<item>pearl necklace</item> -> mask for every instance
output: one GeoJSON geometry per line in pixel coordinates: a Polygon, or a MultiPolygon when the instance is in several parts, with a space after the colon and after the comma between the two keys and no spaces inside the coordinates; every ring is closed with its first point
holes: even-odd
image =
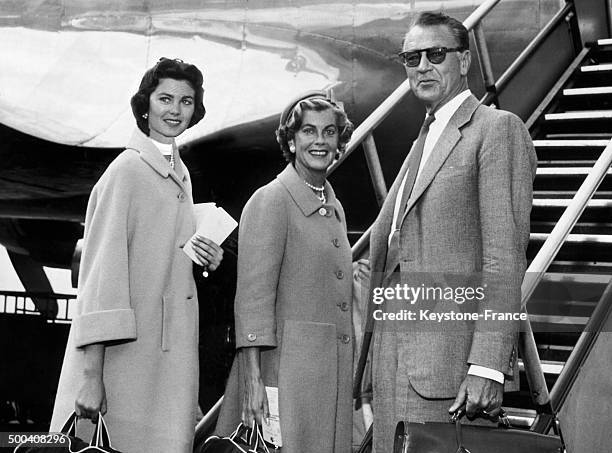
{"type": "Polygon", "coordinates": [[[307,187],[308,187],[314,191],[317,198],[324,204],[326,203],[325,189],[325,185],[318,187],[307,182],[307,181],[303,180],[303,181],[307,187]]]}

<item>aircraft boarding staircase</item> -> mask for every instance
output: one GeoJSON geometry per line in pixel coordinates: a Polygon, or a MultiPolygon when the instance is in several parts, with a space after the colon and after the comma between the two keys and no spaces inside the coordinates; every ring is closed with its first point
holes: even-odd
{"type": "MultiPolygon", "coordinates": [[[[526,123],[532,135],[538,158],[531,223],[531,236],[527,254],[529,268],[522,286],[522,305],[527,308],[531,322],[523,323],[520,344],[521,391],[505,395],[504,404],[514,425],[543,433],[558,432],[552,412],[560,413],[582,366],[599,340],[603,325],[612,323],[612,221],[612,41],[605,39],[584,47],[580,44],[574,3],[569,1],[498,80],[494,81],[481,20],[495,7],[499,0],[486,0],[463,23],[472,33],[477,57],[487,92],[480,102],[504,107],[500,93],[520,77],[523,67],[530,65],[540,49],[545,48],[561,27],[570,27],[568,35],[575,52],[573,60],[547,89],[548,93],[535,109],[531,108],[526,123]]],[[[372,133],[411,90],[405,81],[356,129],[344,155],[329,169],[331,174],[359,145],[363,147],[377,200],[380,205],[388,192],[372,133]]],[[[214,424],[221,399],[201,421],[196,431],[196,444],[214,424]]],[[[353,258],[358,258],[367,253],[369,230],[353,245],[353,258]]],[[[359,389],[359,383],[365,360],[363,355],[358,366],[355,389],[359,389]]],[[[536,64],[536,71],[544,73],[547,69],[536,64]]]]}
{"type": "MultiPolygon", "coordinates": [[[[533,137],[538,159],[538,168],[534,188],[534,199],[531,218],[531,239],[528,250],[528,258],[533,259],[579,188],[612,137],[612,39],[603,39],[581,51],[526,123],[533,137]]],[[[554,384],[581,333],[586,325],[612,275],[612,171],[608,168],[598,189],[590,200],[529,301],[529,315],[549,389],[554,384]]]]}

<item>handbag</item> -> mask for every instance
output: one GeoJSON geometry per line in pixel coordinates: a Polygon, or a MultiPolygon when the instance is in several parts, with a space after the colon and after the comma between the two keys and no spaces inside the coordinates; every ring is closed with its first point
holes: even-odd
{"type": "Polygon", "coordinates": [[[111,443],[110,438],[106,424],[101,414],[99,414],[95,429],[90,444],[84,441],[76,436],[76,426],[78,418],[74,411],[67,420],[59,433],[49,433],[49,435],[37,436],[33,436],[33,439],[20,444],[15,448],[13,453],[122,453],[117,450],[113,449],[111,443]]]}
{"type": "Polygon", "coordinates": [[[240,423],[234,432],[230,436],[222,437],[214,435],[209,437],[198,451],[193,453],[271,453],[263,438],[259,425],[255,424],[254,428],[250,428],[242,423],[240,423]]]}
{"type": "Polygon", "coordinates": [[[459,420],[463,414],[459,412],[454,414],[448,423],[440,422],[408,422],[400,421],[396,428],[393,453],[523,453],[527,452],[550,453],[564,453],[563,443],[560,438],[528,431],[509,428],[509,422],[505,415],[500,416],[500,420],[503,427],[495,427],[462,425],[459,420]]]}

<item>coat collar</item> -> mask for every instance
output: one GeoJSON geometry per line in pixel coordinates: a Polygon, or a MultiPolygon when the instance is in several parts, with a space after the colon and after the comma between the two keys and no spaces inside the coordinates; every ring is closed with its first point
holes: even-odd
{"type": "Polygon", "coordinates": [[[173,144],[173,149],[175,165],[174,171],[169,165],[167,161],[151,140],[138,129],[136,129],[128,143],[127,148],[136,150],[139,154],[142,160],[146,162],[151,168],[160,174],[164,178],[170,177],[176,181],[182,187],[186,177],[186,172],[184,171],[183,164],[180,158],[176,144],[173,144]]]}
{"type": "Polygon", "coordinates": [[[309,216],[320,209],[323,206],[336,206],[337,200],[334,192],[328,181],[325,182],[325,189],[327,196],[327,203],[325,204],[318,200],[311,190],[306,185],[295,169],[293,164],[289,163],[286,167],[277,177],[277,178],[287,190],[294,201],[298,206],[305,216],[309,216]]]}
{"type": "Polygon", "coordinates": [[[480,105],[479,101],[471,94],[459,107],[449,121],[446,127],[442,133],[423,169],[416,181],[405,211],[402,219],[402,223],[408,213],[433,180],[436,175],[462,136],[460,130],[464,125],[470,121],[475,111],[480,105]]]}

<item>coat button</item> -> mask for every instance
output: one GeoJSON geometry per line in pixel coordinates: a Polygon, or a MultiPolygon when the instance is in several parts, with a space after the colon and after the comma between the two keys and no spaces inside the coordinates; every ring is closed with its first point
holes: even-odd
{"type": "Polygon", "coordinates": [[[326,216],[327,212],[327,209],[323,207],[321,207],[318,211],[318,213],[322,216],[326,216]]]}
{"type": "Polygon", "coordinates": [[[337,248],[341,247],[340,246],[340,242],[339,239],[335,238],[332,240],[332,244],[337,248]]]}
{"type": "Polygon", "coordinates": [[[342,302],[344,303],[340,304],[340,309],[343,311],[348,311],[349,307],[349,304],[346,302],[342,302]]]}
{"type": "Polygon", "coordinates": [[[184,192],[180,192],[177,197],[181,202],[185,201],[186,197],[184,192]]]}
{"type": "Polygon", "coordinates": [[[344,272],[341,270],[337,270],[336,273],[337,278],[339,279],[343,279],[344,277],[344,272]]]}
{"type": "Polygon", "coordinates": [[[342,343],[347,344],[350,342],[350,336],[345,334],[344,335],[338,336],[338,338],[342,343]]]}
{"type": "Polygon", "coordinates": [[[248,334],[247,337],[248,341],[253,342],[256,340],[257,336],[256,334],[252,333],[248,334]]]}

